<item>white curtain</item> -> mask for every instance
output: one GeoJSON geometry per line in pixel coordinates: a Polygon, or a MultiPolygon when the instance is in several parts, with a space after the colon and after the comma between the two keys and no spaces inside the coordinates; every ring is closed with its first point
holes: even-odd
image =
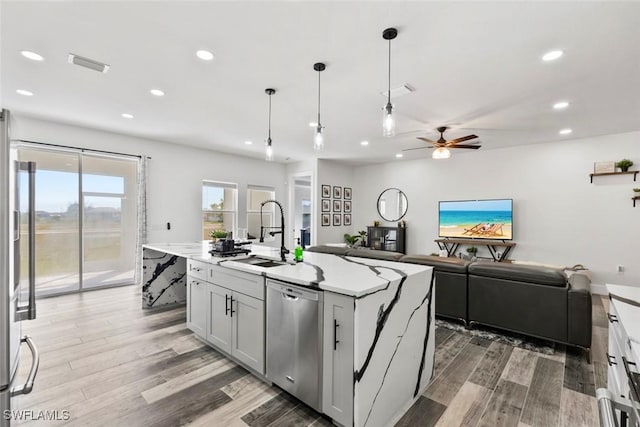
{"type": "Polygon", "coordinates": [[[142,276],[142,268],[143,262],[142,245],[147,243],[147,196],[146,191],[147,177],[148,157],[144,156],[141,156],[138,163],[138,175],[137,179],[138,191],[137,228],[136,251],[136,263],[134,280],[136,284],[141,284],[142,276]]]}

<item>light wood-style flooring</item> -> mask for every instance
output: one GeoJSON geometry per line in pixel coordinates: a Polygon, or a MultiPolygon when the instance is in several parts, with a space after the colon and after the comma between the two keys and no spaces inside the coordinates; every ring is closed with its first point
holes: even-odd
{"type": "MultiPolygon", "coordinates": [[[[132,286],[38,300],[38,319],[24,324],[24,332],[33,336],[41,352],[41,364],[34,391],[29,395],[17,398],[14,404],[20,409],[39,411],[69,411],[70,419],[66,421],[35,421],[18,423],[22,425],[121,426],[312,426],[331,426],[330,421],[281,391],[264,383],[195,338],[186,328],[184,307],[142,311],[140,289],[132,286]]],[[[562,348],[551,356],[443,328],[436,330],[436,363],[434,380],[425,393],[399,422],[398,426],[556,426],[597,426],[598,420],[594,389],[606,386],[607,309],[601,298],[595,296],[593,305],[594,325],[593,363],[588,365],[581,353],[562,348]]],[[[21,367],[21,377],[26,375],[30,361],[26,354],[21,367]]]]}

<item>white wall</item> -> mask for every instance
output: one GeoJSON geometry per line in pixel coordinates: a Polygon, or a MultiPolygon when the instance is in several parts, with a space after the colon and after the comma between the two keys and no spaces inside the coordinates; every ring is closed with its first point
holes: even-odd
{"type": "Polygon", "coordinates": [[[185,146],[50,122],[14,114],[11,129],[11,138],[84,148],[112,151],[126,154],[145,155],[153,158],[149,161],[148,194],[148,242],[181,242],[202,240],[201,233],[202,179],[229,182],[238,184],[238,227],[246,227],[246,187],[251,184],[275,187],[278,200],[286,200],[285,165],[185,146]],[[166,229],[166,222],[171,222],[171,230],[166,229]]]}
{"type": "MultiPolygon", "coordinates": [[[[387,187],[399,187],[408,196],[407,235],[407,253],[430,253],[438,250],[434,241],[438,236],[438,201],[497,198],[512,198],[514,202],[514,240],[517,244],[509,258],[561,265],[583,264],[594,272],[593,282],[597,284],[612,283],[640,285],[640,207],[632,208],[632,188],[640,186],[630,175],[596,177],[593,184],[589,183],[589,173],[593,171],[593,162],[629,158],[640,165],[640,131],[592,138],[465,153],[454,150],[450,160],[435,161],[430,158],[410,161],[397,161],[379,165],[359,167],[354,174],[354,227],[360,230],[379,217],[376,210],[377,196],[387,187]],[[616,271],[616,265],[624,265],[626,271],[621,274],[616,271]]],[[[485,248],[480,248],[479,256],[489,256],[485,248]]]]}
{"type": "MultiPolygon", "coordinates": [[[[353,222],[355,219],[354,213],[357,213],[358,209],[357,204],[352,201],[352,226],[333,226],[333,212],[331,212],[331,225],[323,227],[320,222],[321,214],[321,186],[324,185],[336,186],[352,188],[352,194],[356,191],[353,185],[354,171],[354,167],[330,160],[318,160],[317,171],[318,179],[316,183],[316,188],[318,196],[315,210],[318,219],[317,244],[320,245],[328,243],[344,243],[344,233],[354,234],[353,222]]],[[[334,197],[331,197],[332,202],[334,197]]],[[[344,213],[340,212],[341,216],[344,213]]]]}

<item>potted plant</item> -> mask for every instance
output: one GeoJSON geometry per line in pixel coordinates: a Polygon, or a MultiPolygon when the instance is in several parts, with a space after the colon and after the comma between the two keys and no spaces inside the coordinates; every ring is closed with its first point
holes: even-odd
{"type": "Polygon", "coordinates": [[[627,172],[631,166],[633,166],[634,162],[629,159],[623,159],[617,162],[616,162],[615,166],[621,169],[622,172],[627,172]]]}
{"type": "Polygon", "coordinates": [[[366,238],[367,236],[367,232],[364,230],[362,230],[358,232],[360,239],[360,244],[362,247],[366,247],[366,242],[367,242],[366,238]]]}
{"type": "Polygon", "coordinates": [[[347,244],[349,247],[353,247],[359,240],[360,239],[360,235],[351,235],[347,233],[344,234],[344,239],[347,244]]]}
{"type": "Polygon", "coordinates": [[[218,239],[224,239],[227,237],[228,233],[227,231],[220,229],[215,229],[210,232],[210,238],[211,236],[213,242],[215,243],[218,239]]]}
{"type": "Polygon", "coordinates": [[[466,249],[466,250],[469,255],[470,259],[473,261],[475,261],[478,248],[474,246],[472,246],[466,249]]]}

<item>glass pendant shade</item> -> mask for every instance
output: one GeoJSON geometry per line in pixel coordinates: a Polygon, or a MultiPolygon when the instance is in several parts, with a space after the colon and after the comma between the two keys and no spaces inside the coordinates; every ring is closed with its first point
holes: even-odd
{"type": "Polygon", "coordinates": [[[265,147],[265,160],[268,161],[273,161],[274,157],[272,142],[270,138],[266,140],[265,147]]]}
{"type": "Polygon", "coordinates": [[[384,110],[383,119],[383,136],[387,137],[391,137],[395,135],[395,119],[393,115],[393,106],[388,103],[384,110]]]}
{"type": "Polygon", "coordinates": [[[323,130],[320,124],[319,123],[315,130],[314,141],[314,150],[315,152],[319,152],[323,150],[324,148],[324,139],[322,131],[323,130]]]}
{"type": "Polygon", "coordinates": [[[447,148],[443,147],[439,147],[434,150],[432,154],[432,158],[435,159],[447,159],[451,157],[451,153],[450,152],[447,148]]]}

